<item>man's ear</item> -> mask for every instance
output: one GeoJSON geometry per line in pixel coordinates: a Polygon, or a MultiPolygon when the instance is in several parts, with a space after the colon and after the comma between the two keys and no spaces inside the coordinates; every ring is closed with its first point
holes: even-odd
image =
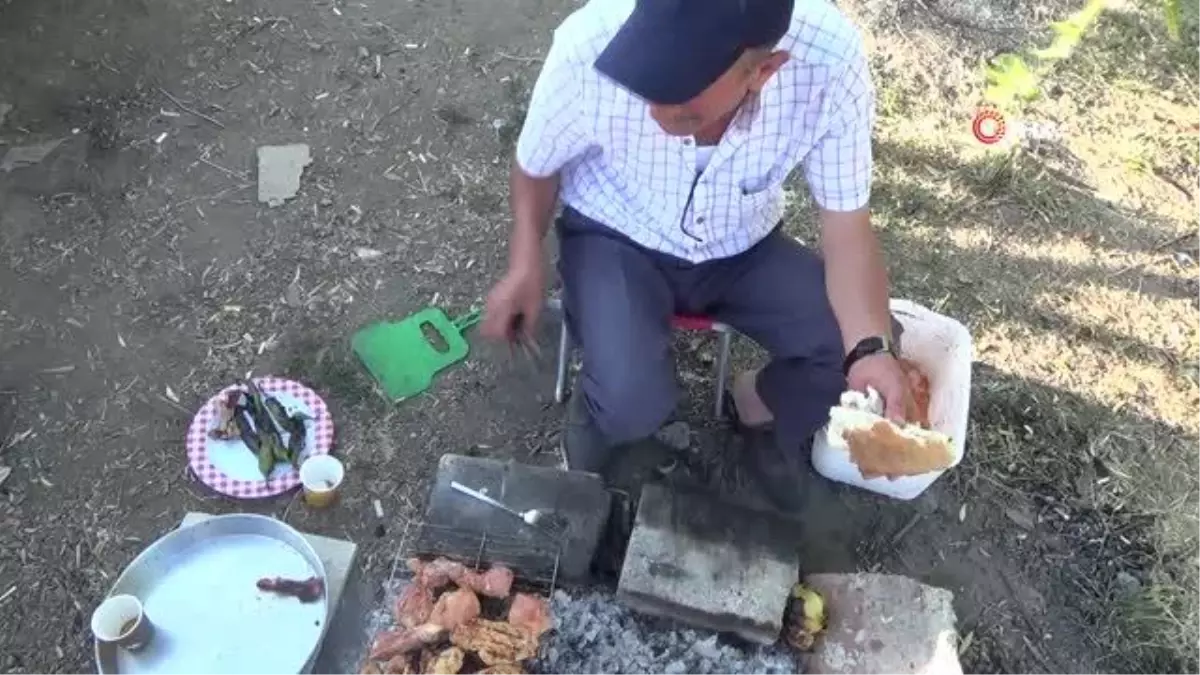
{"type": "Polygon", "coordinates": [[[759,63],[756,68],[749,87],[750,91],[759,92],[769,79],[789,60],[790,56],[789,52],[782,50],[778,50],[773,52],[759,63]]]}

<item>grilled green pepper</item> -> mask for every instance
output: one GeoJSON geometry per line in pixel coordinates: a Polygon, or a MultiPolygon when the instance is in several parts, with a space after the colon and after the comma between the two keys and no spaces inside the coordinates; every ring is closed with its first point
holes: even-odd
{"type": "Polygon", "coordinates": [[[257,453],[258,463],[258,468],[263,475],[264,479],[268,478],[275,464],[276,459],[275,454],[277,446],[272,438],[268,438],[264,439],[259,448],[257,453]]]}

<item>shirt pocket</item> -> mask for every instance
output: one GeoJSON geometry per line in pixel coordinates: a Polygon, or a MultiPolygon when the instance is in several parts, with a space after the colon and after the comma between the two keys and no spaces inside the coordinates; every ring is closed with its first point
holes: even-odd
{"type": "Polygon", "coordinates": [[[742,191],[738,200],[739,219],[742,226],[755,225],[762,223],[764,219],[770,219],[777,196],[778,190],[774,189],[774,183],[768,179],[760,184],[747,184],[744,180],[742,191]]]}
{"type": "Polygon", "coordinates": [[[742,179],[739,183],[740,191],[743,198],[749,197],[763,193],[768,192],[774,183],[774,171],[760,176],[753,176],[742,179]]]}

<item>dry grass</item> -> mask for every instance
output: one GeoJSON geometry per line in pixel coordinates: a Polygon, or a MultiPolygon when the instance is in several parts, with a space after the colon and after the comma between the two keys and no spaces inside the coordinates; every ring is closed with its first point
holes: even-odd
{"type": "MultiPolygon", "coordinates": [[[[892,261],[897,292],[965,320],[976,338],[978,361],[970,454],[997,490],[1036,496],[1046,519],[1059,522],[1095,564],[1062,573],[1064,583],[1074,585],[1091,629],[1090,640],[1110,656],[1106,666],[1140,672],[1197,669],[1197,421],[1200,338],[1197,323],[1197,88],[1195,16],[1190,16],[1182,45],[1168,42],[1156,10],[1124,6],[1109,12],[1076,54],[1045,83],[1050,96],[1030,106],[1029,119],[1056,122],[1065,134],[1057,144],[990,149],[974,141],[968,128],[983,78],[975,65],[997,47],[1013,47],[1004,35],[972,43],[970,32],[951,31],[933,11],[883,19],[855,6],[871,37],[880,100],[875,213],[892,261]]],[[[1056,19],[1073,8],[1052,11],[1056,19]]]]}

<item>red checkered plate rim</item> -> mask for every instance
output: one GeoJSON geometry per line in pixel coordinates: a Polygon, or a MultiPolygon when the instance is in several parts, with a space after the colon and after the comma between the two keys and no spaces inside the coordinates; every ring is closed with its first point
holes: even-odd
{"type": "MultiPolygon", "coordinates": [[[[209,433],[218,424],[221,401],[233,390],[245,388],[239,385],[230,385],[211,397],[197,413],[188,429],[186,446],[189,466],[196,477],[207,486],[220,493],[239,499],[254,499],[274,496],[295,488],[300,484],[298,472],[294,468],[276,469],[269,479],[245,480],[229,476],[212,462],[208,448],[210,442],[209,433]]],[[[261,377],[253,380],[266,395],[278,395],[285,404],[284,397],[296,401],[309,417],[304,457],[331,452],[333,437],[333,423],[328,408],[320,396],[304,385],[288,379],[272,377],[261,377]]],[[[239,441],[242,450],[249,453],[249,449],[239,441]]]]}

